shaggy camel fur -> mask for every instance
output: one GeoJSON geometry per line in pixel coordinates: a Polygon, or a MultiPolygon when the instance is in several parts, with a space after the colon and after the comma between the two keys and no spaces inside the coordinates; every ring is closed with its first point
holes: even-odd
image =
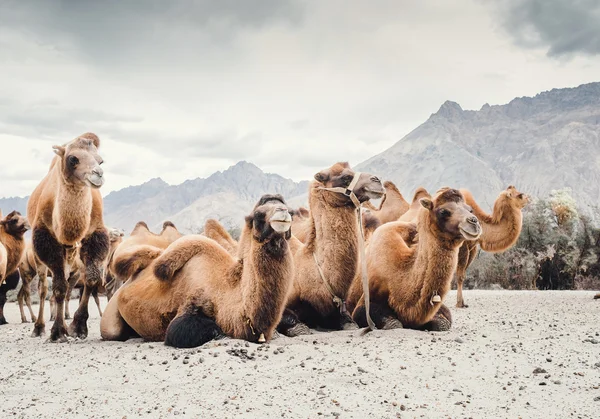
{"type": "Polygon", "coordinates": [[[522,227],[522,210],[529,201],[529,197],[519,191],[511,185],[499,195],[495,202],[492,215],[485,213],[476,202],[470,192],[464,189],[460,190],[464,197],[467,204],[472,207],[474,215],[479,219],[483,231],[481,237],[476,241],[465,242],[460,248],[458,265],[456,273],[457,283],[457,308],[469,307],[464,303],[463,292],[463,285],[467,270],[474,260],[479,246],[482,250],[493,253],[502,252],[512,247],[518,240],[522,227]]]}
{"type": "MultiPolygon", "coordinates": [[[[36,276],[39,278],[38,287],[42,286],[45,283],[47,288],[47,267],[44,265],[36,258],[32,242],[28,241],[26,247],[24,255],[19,266],[22,282],[22,286],[18,293],[17,298],[21,316],[21,320],[23,323],[27,323],[27,319],[24,310],[24,303],[26,304],[31,316],[32,322],[35,322],[37,318],[35,315],[31,306],[31,286],[36,276]]],[[[40,294],[43,292],[39,291],[37,292],[40,294]]]]}
{"type": "MultiPolygon", "coordinates": [[[[72,337],[87,338],[88,304],[91,290],[102,282],[102,263],[108,254],[109,240],[102,216],[103,204],[99,188],[104,184],[103,170],[100,166],[103,161],[98,153],[99,139],[95,134],[87,133],[62,146],[53,146],[55,156],[50,166],[49,172],[33,192],[29,200],[27,214],[33,229],[33,245],[36,256],[52,273],[53,284],[52,291],[57,303],[56,319],[51,329],[50,342],[65,342],[67,338],[67,330],[64,319],[65,298],[70,274],[70,262],[75,258],[76,248],[80,244],[79,254],[84,265],[85,288],[79,307],[76,311],[68,332],[72,337]]],[[[45,286],[41,286],[40,311],[34,327],[33,336],[42,336],[45,332],[44,310],[45,298],[45,286]]]]}
{"type": "Polygon", "coordinates": [[[151,232],[145,222],[141,221],[136,224],[128,238],[124,240],[117,246],[112,255],[110,264],[108,266],[109,277],[106,283],[107,295],[107,299],[110,300],[121,286],[130,278],[131,274],[124,277],[114,270],[114,260],[122,255],[128,253],[130,249],[142,245],[147,245],[161,249],[165,249],[172,243],[183,236],[177,229],[173,223],[169,221],[164,221],[161,233],[157,234],[151,232]]]}
{"type": "MultiPolygon", "coordinates": [[[[308,332],[307,326],[338,330],[356,327],[345,307],[344,299],[353,279],[359,271],[359,228],[357,210],[349,196],[323,189],[324,188],[348,188],[356,175],[347,163],[337,163],[331,167],[318,173],[309,188],[310,228],[305,244],[294,238],[291,243],[294,254],[296,272],[293,290],[288,302],[288,309],[284,314],[279,331],[289,336],[308,332]],[[324,273],[322,278],[319,269],[324,273]]],[[[382,197],[384,190],[378,177],[365,173],[361,173],[353,190],[355,197],[361,202],[382,197]]]]}
{"type": "Polygon", "coordinates": [[[177,347],[195,347],[223,335],[255,342],[263,342],[270,339],[280,319],[292,284],[294,264],[289,245],[291,217],[281,195],[264,195],[246,219],[242,235],[247,243],[242,259],[235,259],[213,240],[201,235],[187,236],[173,243],[164,251],[155,247],[144,245],[129,249],[128,253],[115,257],[115,269],[125,275],[139,272],[117,292],[108,305],[101,321],[101,336],[107,340],[125,340],[134,333],[148,340],[160,341],[164,339],[166,344],[177,347]]]}
{"type": "Polygon", "coordinates": [[[404,221],[402,222],[412,223],[416,224],[417,222],[421,207],[420,199],[425,198],[430,199],[432,198],[425,188],[419,186],[415,192],[408,211],[398,218],[398,221],[404,221]]]}
{"type": "MultiPolygon", "coordinates": [[[[457,265],[459,248],[465,240],[477,240],[481,233],[481,227],[477,218],[472,213],[458,190],[445,188],[439,191],[433,199],[422,198],[417,224],[399,222],[387,223],[375,231],[367,251],[367,263],[369,275],[372,308],[371,315],[378,328],[386,329],[400,327],[434,330],[448,330],[451,325],[451,314],[447,307],[442,304],[443,299],[450,289],[452,277],[457,265]],[[414,238],[416,228],[419,236],[416,245],[409,247],[406,242],[407,237],[414,238]]],[[[349,305],[357,304],[352,317],[361,326],[366,325],[364,296],[349,295],[349,305]]]]}
{"type": "Polygon", "coordinates": [[[0,325],[6,324],[6,320],[3,314],[3,310],[6,300],[6,292],[17,287],[19,276],[17,269],[24,253],[25,245],[24,234],[31,227],[26,219],[18,211],[13,211],[3,218],[0,211],[0,325]]]}
{"type": "Polygon", "coordinates": [[[114,275],[110,268],[116,249],[120,246],[123,241],[124,233],[122,230],[114,229],[109,229],[109,239],[110,241],[109,252],[104,264],[103,268],[104,274],[104,286],[106,294],[107,300],[111,300],[110,299],[116,290],[114,287],[116,284],[114,275]]]}
{"type": "Polygon", "coordinates": [[[365,203],[365,207],[371,210],[371,214],[377,219],[378,219],[381,225],[389,222],[396,221],[409,210],[410,205],[404,198],[394,183],[390,181],[385,181],[384,186],[386,193],[378,209],[369,202],[365,203]]]}

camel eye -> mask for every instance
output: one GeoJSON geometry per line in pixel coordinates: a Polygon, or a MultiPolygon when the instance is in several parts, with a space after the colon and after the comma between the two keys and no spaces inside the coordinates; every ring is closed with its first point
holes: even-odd
{"type": "Polygon", "coordinates": [[[443,217],[448,217],[452,214],[451,213],[449,210],[445,209],[441,209],[439,212],[439,214],[443,217]]]}
{"type": "Polygon", "coordinates": [[[355,177],[351,175],[345,175],[343,178],[343,180],[344,182],[349,184],[353,179],[355,177]]]}
{"type": "Polygon", "coordinates": [[[519,199],[523,199],[523,194],[521,193],[517,196],[518,198],[519,199]]]}
{"type": "Polygon", "coordinates": [[[68,164],[72,167],[77,166],[75,165],[79,164],[79,159],[75,156],[69,156],[68,159],[68,164]]]}

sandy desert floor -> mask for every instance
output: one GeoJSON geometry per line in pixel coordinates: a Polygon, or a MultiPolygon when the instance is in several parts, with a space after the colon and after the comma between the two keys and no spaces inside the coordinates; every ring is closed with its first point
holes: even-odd
{"type": "MultiPolygon", "coordinates": [[[[305,418],[336,417],[411,418],[415,417],[534,418],[600,417],[600,300],[592,300],[594,292],[466,291],[467,309],[453,309],[454,327],[450,333],[432,333],[407,330],[376,331],[362,337],[359,332],[321,332],[295,339],[280,337],[263,346],[235,340],[214,342],[195,350],[179,350],[137,339],[122,343],[100,341],[99,320],[95,306],[91,305],[90,335],[87,340],[54,345],[29,336],[33,325],[19,323],[17,304],[7,303],[6,317],[11,324],[0,327],[0,347],[2,351],[2,367],[0,371],[0,417],[95,417],[99,418],[168,417],[216,417],[305,418]]],[[[451,293],[445,301],[455,303],[455,293],[451,293]]],[[[77,304],[73,299],[71,304],[73,313],[77,304]]]]}

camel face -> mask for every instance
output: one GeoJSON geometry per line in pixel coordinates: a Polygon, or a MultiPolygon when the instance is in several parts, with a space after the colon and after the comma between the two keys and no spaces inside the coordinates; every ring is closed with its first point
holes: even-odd
{"type": "Polygon", "coordinates": [[[124,237],[124,233],[122,230],[114,228],[110,228],[112,229],[109,229],[109,239],[111,243],[115,242],[119,240],[123,237],[124,237]]]}
{"type": "Polygon", "coordinates": [[[283,238],[287,240],[291,237],[291,228],[292,216],[281,195],[263,195],[255,207],[252,214],[246,218],[247,227],[252,230],[253,236],[258,242],[263,243],[270,241],[276,238],[283,238]]]}
{"type": "MultiPolygon", "coordinates": [[[[325,188],[348,188],[353,180],[356,173],[346,162],[337,163],[331,167],[320,172],[315,175],[315,179],[319,182],[323,184],[325,188]]],[[[360,202],[365,202],[371,199],[379,199],[385,194],[385,190],[380,179],[376,176],[366,173],[361,173],[358,180],[352,190],[360,202]]],[[[343,201],[344,205],[353,203],[349,197],[339,194],[338,199],[343,201]]]]}
{"type": "Polygon", "coordinates": [[[530,197],[527,195],[518,191],[512,184],[506,189],[505,194],[506,198],[511,201],[510,204],[514,207],[520,209],[524,208],[530,201],[530,197]]]}
{"type": "Polygon", "coordinates": [[[5,228],[6,232],[14,236],[22,235],[31,228],[26,218],[17,211],[11,211],[4,219],[0,220],[0,224],[5,228]]]}
{"type": "Polygon", "coordinates": [[[472,210],[464,201],[463,197],[457,189],[443,188],[435,197],[433,201],[427,198],[422,198],[420,201],[422,206],[429,211],[429,217],[432,225],[437,230],[438,235],[451,241],[462,240],[475,240],[479,238],[482,232],[482,228],[477,217],[472,214],[472,210]]]}
{"type": "Polygon", "coordinates": [[[99,154],[97,148],[99,144],[98,138],[92,134],[86,134],[63,146],[53,146],[54,151],[61,160],[60,162],[64,179],[69,183],[81,186],[87,186],[93,188],[100,188],[104,183],[103,170],[100,166],[103,162],[102,158],[99,154]]]}

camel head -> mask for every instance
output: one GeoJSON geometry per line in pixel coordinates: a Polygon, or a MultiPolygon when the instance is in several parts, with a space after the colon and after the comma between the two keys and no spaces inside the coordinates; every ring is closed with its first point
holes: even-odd
{"type": "Polygon", "coordinates": [[[283,238],[287,240],[291,237],[291,224],[292,218],[289,210],[282,196],[277,194],[269,195],[263,195],[255,206],[251,215],[247,216],[245,220],[247,228],[251,231],[254,239],[261,243],[267,242],[277,238],[283,238]]]}
{"type": "MultiPolygon", "coordinates": [[[[315,180],[321,184],[323,188],[348,188],[353,181],[356,173],[347,162],[339,162],[327,169],[321,171],[314,176],[315,180]]],[[[361,173],[352,189],[352,191],[360,203],[366,202],[370,199],[379,199],[385,194],[385,190],[380,179],[376,176],[366,173],[361,173]]],[[[341,193],[329,194],[328,200],[335,206],[340,206],[353,205],[352,201],[350,197],[341,193]]]]}
{"type": "Polygon", "coordinates": [[[121,240],[122,237],[124,237],[124,233],[122,230],[115,228],[109,228],[109,239],[111,243],[121,240]]]}
{"type": "MultiPolygon", "coordinates": [[[[5,217],[0,220],[0,224],[8,234],[17,237],[21,237],[25,232],[31,228],[29,223],[25,217],[21,215],[19,211],[13,211],[5,217]]],[[[0,217],[1,219],[1,212],[0,217]]]]}
{"type": "Polygon", "coordinates": [[[104,184],[103,169],[99,166],[104,162],[98,151],[100,140],[95,134],[87,133],[62,146],[58,145],[53,146],[55,154],[60,158],[61,170],[65,181],[71,184],[81,186],[87,186],[93,188],[99,188],[104,184]]]}
{"type": "Polygon", "coordinates": [[[524,208],[530,201],[530,197],[527,195],[518,191],[512,184],[506,190],[502,192],[500,197],[507,201],[509,205],[515,208],[520,209],[524,208]]]}
{"type": "Polygon", "coordinates": [[[482,228],[476,216],[472,215],[472,209],[466,204],[462,195],[458,190],[449,188],[442,188],[432,199],[426,198],[421,198],[420,202],[426,211],[426,216],[432,232],[441,239],[453,243],[462,243],[463,240],[475,240],[479,238],[482,232],[482,228]]]}

